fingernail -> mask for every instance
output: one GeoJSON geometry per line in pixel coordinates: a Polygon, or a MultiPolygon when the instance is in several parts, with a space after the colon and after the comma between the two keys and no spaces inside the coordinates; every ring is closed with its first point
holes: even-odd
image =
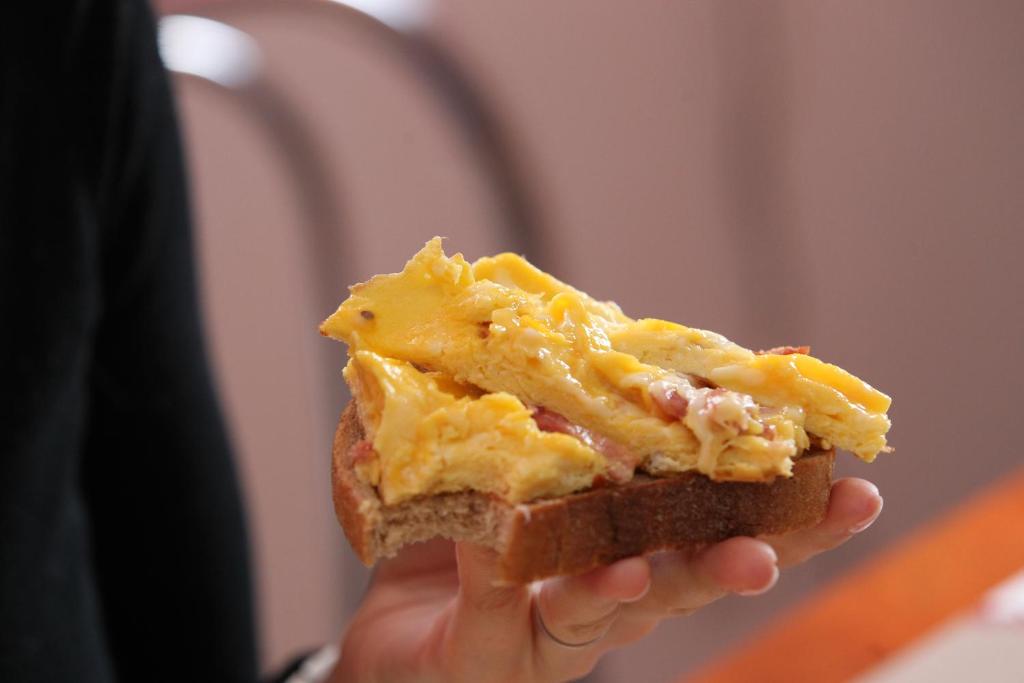
{"type": "Polygon", "coordinates": [[[649,592],[651,588],[651,581],[648,581],[642,590],[636,596],[629,598],[620,600],[621,603],[631,603],[636,602],[640,600],[646,596],[649,592]]]}
{"type": "Polygon", "coordinates": [[[761,588],[739,591],[736,594],[743,596],[754,596],[762,594],[768,591],[777,583],[779,576],[779,569],[777,565],[773,565],[772,570],[772,574],[768,583],[761,588]]]}
{"type": "Polygon", "coordinates": [[[880,502],[877,510],[868,518],[855,525],[850,528],[850,533],[854,534],[862,532],[872,525],[881,513],[884,503],[884,499],[879,498],[880,502]]]}

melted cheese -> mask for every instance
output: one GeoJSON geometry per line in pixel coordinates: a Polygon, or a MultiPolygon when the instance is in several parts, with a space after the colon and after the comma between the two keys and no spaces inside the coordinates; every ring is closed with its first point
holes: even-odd
{"type": "Polygon", "coordinates": [[[459,254],[446,258],[436,237],[397,274],[377,276],[352,288],[351,295],[321,327],[323,334],[348,342],[353,360],[345,374],[364,412],[380,462],[363,470],[390,503],[420,493],[467,489],[492,492],[515,501],[584,489],[609,467],[603,456],[569,436],[537,431],[527,406],[542,406],[591,431],[622,444],[640,456],[643,468],[656,474],[696,470],[716,479],[763,480],[790,473],[793,458],[807,443],[807,432],[851,450],[868,460],[885,447],[887,397],[844,371],[805,355],[757,355],[715,334],[661,321],[629,319],[616,305],[597,301],[537,269],[518,256],[505,254],[469,263],[459,254]],[[668,384],[681,389],[691,406],[684,419],[675,419],[659,407],[657,395],[668,384]],[[704,378],[719,386],[711,399],[706,391],[686,385],[686,375],[704,378]]]}
{"type": "Polygon", "coordinates": [[[646,362],[707,378],[719,386],[749,394],[761,405],[776,407],[798,406],[806,413],[805,427],[807,431],[870,462],[886,447],[885,435],[891,425],[886,414],[891,402],[889,397],[842,369],[804,354],[755,354],[715,334],[657,320],[641,320],[634,324],[623,326],[611,333],[613,346],[646,362]]]}
{"type": "Polygon", "coordinates": [[[358,397],[363,424],[377,454],[376,461],[360,464],[360,475],[379,490],[384,503],[393,504],[416,495],[465,490],[493,493],[514,502],[562,494],[591,486],[595,476],[604,471],[604,458],[569,435],[539,431],[529,410],[515,396],[502,392],[483,394],[430,373],[421,372],[408,362],[386,358],[369,351],[355,351],[344,374],[358,397]]]}

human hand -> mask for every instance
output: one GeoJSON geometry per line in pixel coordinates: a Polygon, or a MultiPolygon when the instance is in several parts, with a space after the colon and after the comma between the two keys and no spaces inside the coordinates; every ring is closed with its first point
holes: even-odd
{"type": "Polygon", "coordinates": [[[542,683],[571,680],[589,672],[604,653],[642,638],[666,617],[687,615],[727,594],[754,595],[765,592],[777,582],[779,570],[836,547],[869,526],[882,510],[882,500],[873,484],[860,479],[842,479],[833,484],[826,518],[816,527],[781,536],[758,539],[739,536],[695,552],[672,551],[622,560],[580,576],[551,579],[530,587],[494,586],[497,573],[496,555],[492,550],[470,544],[436,541],[408,548],[398,558],[380,563],[365,598],[343,640],[341,657],[331,683],[434,682],[507,682],[542,683]]]}

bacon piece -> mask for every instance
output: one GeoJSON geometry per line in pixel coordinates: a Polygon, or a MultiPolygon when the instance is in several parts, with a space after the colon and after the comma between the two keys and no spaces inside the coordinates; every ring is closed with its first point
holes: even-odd
{"type": "Polygon", "coordinates": [[[672,387],[667,387],[663,384],[659,383],[655,383],[651,388],[650,396],[656,405],[671,418],[681,420],[686,416],[689,405],[688,399],[672,387]]]}
{"type": "Polygon", "coordinates": [[[349,457],[352,464],[354,466],[370,462],[376,457],[376,453],[371,442],[367,440],[360,440],[353,445],[349,453],[349,457]]]}
{"type": "Polygon", "coordinates": [[[539,429],[542,431],[562,433],[577,436],[572,430],[574,425],[566,418],[560,414],[542,407],[537,407],[532,411],[532,416],[539,429]]]}
{"type": "Polygon", "coordinates": [[[775,347],[765,350],[754,351],[756,355],[778,355],[799,354],[810,355],[810,345],[798,346],[792,346],[786,345],[784,346],[775,347]]]}
{"type": "Polygon", "coordinates": [[[592,435],[591,442],[592,447],[607,458],[609,464],[608,477],[613,483],[625,483],[631,480],[635,469],[641,460],[631,451],[617,442],[599,435],[592,435]]]}
{"type": "Polygon", "coordinates": [[[716,386],[706,379],[691,374],[677,373],[675,380],[665,379],[654,381],[649,387],[649,395],[657,407],[668,417],[672,419],[683,420],[689,411],[690,404],[696,394],[702,389],[719,390],[716,386]]]}
{"type": "Polygon", "coordinates": [[[605,456],[609,465],[607,478],[614,483],[625,483],[631,479],[641,459],[624,446],[613,440],[571,422],[560,414],[543,407],[536,407],[533,412],[533,419],[541,431],[562,433],[573,437],[605,456]]]}

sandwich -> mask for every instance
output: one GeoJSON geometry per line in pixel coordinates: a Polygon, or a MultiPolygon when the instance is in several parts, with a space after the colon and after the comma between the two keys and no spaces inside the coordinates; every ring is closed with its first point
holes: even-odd
{"type": "Polygon", "coordinates": [[[825,516],[837,447],[867,462],[887,451],[889,397],[842,369],[811,356],[809,348],[789,346],[753,352],[715,333],[656,319],[631,319],[615,303],[598,301],[508,252],[469,263],[461,254],[445,255],[440,238],[433,238],[397,273],[376,276],[350,288],[350,295],[320,327],[321,334],[348,344],[348,361],[343,373],[353,398],[341,415],[333,444],[332,481],[336,514],[354,550],[367,566],[407,544],[439,536],[486,545],[497,551],[503,580],[513,585],[551,576],[577,574],[622,558],[672,548],[696,548],[734,536],[779,534],[814,525],[825,516]]]}

